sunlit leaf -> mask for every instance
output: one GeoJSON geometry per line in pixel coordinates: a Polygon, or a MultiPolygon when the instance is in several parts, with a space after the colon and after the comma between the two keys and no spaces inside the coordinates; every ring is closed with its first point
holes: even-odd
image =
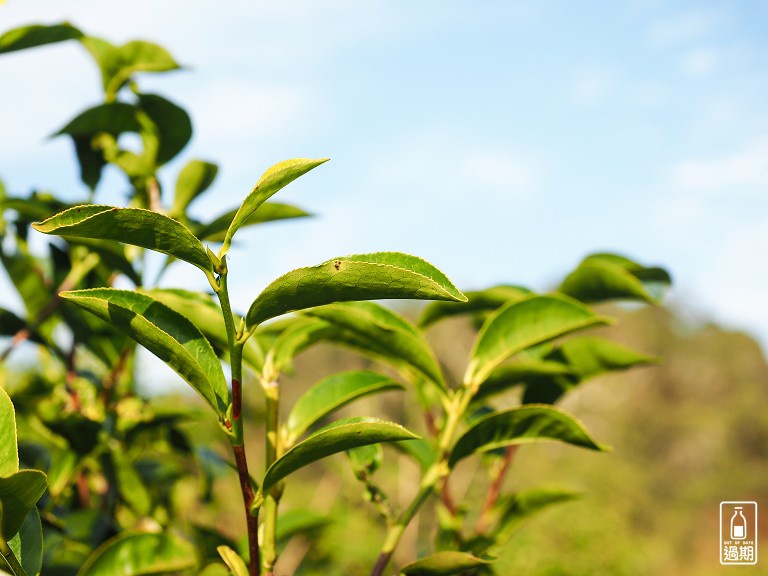
{"type": "Polygon", "coordinates": [[[233,550],[227,546],[223,545],[217,547],[217,551],[230,570],[233,576],[249,576],[249,570],[244,560],[233,550]]]}
{"type": "Polygon", "coordinates": [[[531,294],[530,290],[524,287],[509,285],[499,285],[480,291],[473,291],[465,292],[467,302],[431,302],[425,307],[419,320],[419,324],[422,328],[426,328],[446,318],[466,314],[474,314],[480,312],[492,312],[508,302],[519,300],[524,298],[531,294]]]}
{"type": "Polygon", "coordinates": [[[398,369],[405,365],[410,373],[415,372],[443,389],[447,388],[438,362],[431,347],[422,333],[414,325],[397,313],[374,302],[360,302],[342,302],[310,309],[305,313],[343,329],[344,333],[333,333],[328,336],[330,340],[350,346],[361,353],[391,363],[398,369]]]}
{"type": "Polygon", "coordinates": [[[220,257],[227,253],[231,244],[233,236],[237,231],[265,201],[277,192],[304,174],[327,161],[329,159],[304,159],[300,158],[283,161],[271,167],[265,172],[237,211],[225,235],[222,247],[219,253],[220,257]]]}
{"type": "Polygon", "coordinates": [[[130,80],[133,74],[141,72],[162,72],[176,69],[180,67],[166,49],[154,43],[139,40],[129,42],[122,46],[114,47],[110,50],[101,52],[97,60],[102,70],[102,78],[107,100],[111,100],[123,85],[130,80]]]}
{"type": "Polygon", "coordinates": [[[173,217],[178,217],[184,214],[189,204],[209,188],[217,176],[218,170],[218,165],[200,160],[192,160],[185,165],[180,172],[177,178],[173,203],[168,214],[173,217]]]}
{"type": "Polygon", "coordinates": [[[401,568],[401,574],[405,576],[446,576],[458,574],[490,564],[493,561],[483,559],[466,552],[454,551],[442,551],[420,559],[401,568]]]}
{"type": "Polygon", "coordinates": [[[291,473],[311,463],[331,455],[359,446],[381,442],[390,442],[413,439],[419,437],[400,425],[368,417],[364,418],[352,418],[340,420],[317,432],[295,445],[274,462],[266,472],[261,490],[266,493],[276,484],[291,473]]]}
{"type": "Polygon", "coordinates": [[[570,415],[553,407],[541,405],[528,405],[496,412],[479,420],[459,438],[452,451],[449,461],[451,467],[467,456],[507,446],[541,440],[552,440],[596,450],[606,450],[594,441],[580,422],[570,415]]]}
{"type": "Polygon", "coordinates": [[[229,394],[221,365],[209,343],[196,326],[183,316],[145,294],[121,290],[105,288],[64,292],[60,296],[94,314],[127,334],[162,360],[175,371],[207,401],[220,416],[224,414],[229,403],[229,394]]]}
{"type": "Polygon", "coordinates": [[[281,373],[285,371],[297,354],[323,339],[323,338],[332,328],[322,321],[310,318],[298,318],[288,328],[280,333],[274,340],[267,355],[264,372],[265,377],[271,379],[278,378],[281,373]]]}
{"type": "Polygon", "coordinates": [[[82,32],[68,23],[62,23],[53,25],[30,25],[16,28],[4,33],[0,38],[0,53],[10,52],[64,41],[72,39],[78,39],[82,37],[82,32]]]}
{"type": "MultiPolygon", "coordinates": [[[[243,222],[241,228],[279,220],[308,217],[310,214],[299,208],[291,205],[273,202],[264,202],[259,209],[243,222]]],[[[231,210],[221,215],[209,223],[201,227],[197,232],[197,236],[204,241],[217,242],[221,242],[225,239],[225,234],[238,210],[231,210]]]]}
{"type": "MultiPolygon", "coordinates": [[[[226,353],[228,349],[228,342],[225,323],[220,306],[207,294],[180,289],[164,289],[156,288],[140,291],[159,301],[188,319],[202,332],[211,343],[214,348],[226,353]]],[[[242,351],[243,359],[249,366],[260,371],[264,363],[264,354],[260,347],[256,338],[250,338],[245,344],[242,351]]],[[[236,326],[239,322],[240,318],[235,315],[234,320],[236,326]]]]}
{"type": "Polygon", "coordinates": [[[194,547],[188,542],[166,534],[156,533],[141,533],[123,532],[104,543],[91,554],[77,573],[77,576],[134,576],[176,574],[181,571],[197,567],[197,557],[194,547]]]}
{"type": "Polygon", "coordinates": [[[41,521],[39,513],[36,507],[33,507],[28,514],[20,530],[8,543],[10,548],[26,573],[27,576],[36,576],[40,574],[42,566],[43,552],[43,538],[41,521]]]}
{"type": "Polygon", "coordinates": [[[18,471],[19,463],[17,440],[17,433],[14,407],[9,396],[1,386],[0,388],[0,477],[6,477],[18,471]]]}
{"type": "Polygon", "coordinates": [[[182,224],[164,215],[152,211],[134,208],[121,208],[103,205],[83,205],[68,209],[41,222],[32,224],[35,229],[46,234],[119,241],[171,255],[194,265],[209,274],[213,274],[212,264],[201,242],[182,224]]]}
{"type": "Polygon", "coordinates": [[[476,340],[464,379],[464,384],[475,390],[490,374],[494,369],[511,356],[532,346],[543,343],[573,331],[598,324],[608,323],[609,319],[597,315],[584,305],[567,297],[557,296],[535,296],[507,304],[486,320],[476,340]]]}
{"type": "Polygon", "coordinates": [[[541,380],[559,376],[576,376],[572,368],[562,362],[535,360],[527,360],[499,366],[491,372],[489,376],[483,381],[473,399],[479,401],[490,396],[504,392],[517,385],[540,382],[541,380]]]}
{"type": "Polygon", "coordinates": [[[558,291],[586,302],[599,302],[617,299],[639,300],[650,303],[658,303],[671,283],[671,278],[664,269],[656,267],[646,267],[624,257],[612,254],[594,254],[585,258],[573,272],[566,277],[558,291]]]}
{"type": "Polygon", "coordinates": [[[28,514],[46,490],[47,484],[45,474],[38,470],[19,470],[7,476],[0,477],[0,538],[8,541],[19,531],[28,514]]]}
{"type": "Polygon", "coordinates": [[[286,422],[287,442],[289,446],[312,425],[332,412],[359,398],[383,391],[403,388],[403,386],[386,376],[373,372],[360,370],[334,374],[320,381],[311,387],[295,402],[286,422]]]}
{"type": "Polygon", "coordinates": [[[292,311],[344,301],[396,298],[403,299],[426,299],[463,301],[465,297],[444,274],[427,262],[416,257],[394,252],[377,253],[340,257],[312,267],[300,268],[288,273],[271,283],[254,301],[246,316],[246,325],[251,328],[270,318],[292,311]]]}
{"type": "Polygon", "coordinates": [[[574,372],[582,379],[593,377],[605,372],[628,369],[634,366],[659,363],[659,359],[641,353],[614,342],[596,337],[582,337],[569,340],[553,350],[548,356],[551,358],[566,362],[570,368],[574,372]]]}

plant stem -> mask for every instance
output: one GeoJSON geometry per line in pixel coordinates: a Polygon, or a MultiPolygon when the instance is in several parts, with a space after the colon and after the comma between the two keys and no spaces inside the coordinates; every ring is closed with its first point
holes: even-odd
{"type": "Polygon", "coordinates": [[[503,484],[518,448],[517,444],[506,447],[504,458],[502,464],[497,473],[494,477],[489,487],[480,517],[477,522],[475,530],[478,534],[482,534],[486,531],[490,518],[492,510],[499,498],[503,484]]]}
{"type": "Polygon", "coordinates": [[[448,460],[456,431],[471,401],[472,395],[468,389],[460,389],[455,394],[448,408],[446,423],[438,438],[438,457],[436,463],[431,466],[423,476],[418,493],[406,509],[399,516],[396,522],[389,528],[376,563],[370,576],[381,576],[392,556],[405,529],[437,485],[449,475],[448,460]]]}
{"type": "MultiPolygon", "coordinates": [[[[266,422],[265,431],[266,437],[265,470],[269,468],[279,456],[280,426],[279,407],[280,393],[279,384],[275,381],[269,381],[264,384],[266,403],[266,422]]],[[[264,512],[263,557],[263,570],[265,576],[272,576],[276,559],[276,532],[278,507],[282,489],[280,484],[265,495],[264,512]]]]}
{"type": "Polygon", "coordinates": [[[257,512],[250,511],[255,497],[248,469],[243,430],[242,409],[242,349],[243,343],[237,341],[233,315],[231,309],[227,286],[227,275],[226,260],[222,259],[221,265],[222,269],[218,285],[213,287],[217,294],[222,308],[229,346],[232,378],[232,402],[231,421],[225,421],[225,425],[233,433],[229,437],[235,459],[244,506],[246,518],[249,554],[249,570],[250,576],[260,576],[261,570],[261,563],[258,539],[258,519],[257,512]]]}
{"type": "Polygon", "coordinates": [[[0,537],[0,553],[14,576],[27,576],[25,571],[17,559],[5,540],[0,537]]]}

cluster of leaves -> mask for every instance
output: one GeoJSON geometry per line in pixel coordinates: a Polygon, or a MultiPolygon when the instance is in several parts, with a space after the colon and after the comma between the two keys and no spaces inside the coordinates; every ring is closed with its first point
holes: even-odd
{"type": "MultiPolygon", "coordinates": [[[[236,233],[245,226],[307,215],[299,208],[267,201],[276,193],[326,160],[292,159],[269,168],[240,205],[205,223],[189,216],[189,204],[212,185],[217,171],[213,163],[193,160],[180,171],[172,198],[166,202],[156,172],[183,149],[193,130],[186,112],[163,97],[141,92],[134,75],[177,69],[176,61],[161,47],[144,41],[115,46],[64,25],[23,27],[0,36],[0,53],[67,40],[79,41],[96,60],[103,79],[104,102],[83,112],[58,133],[72,137],[84,182],[94,196],[103,167],[109,164],[125,173],[132,190],[129,207],[82,203],[71,205],[43,192],[24,197],[2,193],[3,264],[26,305],[26,316],[0,309],[0,335],[12,337],[4,358],[24,339],[38,344],[42,367],[29,381],[12,385],[22,427],[21,461],[47,472],[48,489],[42,500],[41,472],[18,471],[18,458],[0,451],[0,543],[11,573],[91,576],[102,574],[273,574],[280,540],[316,523],[278,514],[291,474],[313,462],[343,452],[388,529],[379,558],[372,561],[372,575],[383,574],[404,531],[430,497],[439,497],[439,528],[433,554],[399,568],[406,575],[492,572],[492,559],[522,518],[549,504],[574,497],[569,491],[546,490],[504,495],[502,487],[518,444],[539,440],[557,441],[593,450],[604,450],[577,419],[555,405],[567,391],[599,373],[650,363],[653,359],[603,339],[564,336],[610,321],[589,305],[618,298],[654,304],[669,281],[667,273],[609,253],[589,256],[550,294],[538,294],[513,285],[462,294],[441,271],[418,257],[390,252],[345,256],[288,272],[264,288],[243,315],[232,314],[228,290],[228,254],[236,233]],[[163,360],[202,397],[231,447],[245,508],[248,543],[238,547],[208,527],[197,525],[180,513],[171,488],[202,477],[201,504],[212,504],[212,479],[230,470],[224,457],[194,444],[183,425],[206,417],[190,406],[161,410],[137,394],[132,376],[137,343],[163,360]],[[297,354],[321,342],[342,346],[390,367],[397,377],[368,370],[331,374],[305,391],[282,419],[279,386],[297,354]],[[462,380],[448,380],[424,331],[444,318],[469,314],[480,327],[462,380]],[[334,412],[360,398],[391,389],[414,395],[424,415],[427,434],[420,436],[398,424],[366,416],[327,421],[334,412]],[[375,476],[383,461],[382,442],[414,458],[422,471],[416,496],[404,510],[395,509],[375,476]],[[464,528],[472,503],[454,503],[448,480],[463,459],[480,455],[491,486],[473,531],[464,528]],[[164,269],[180,260],[199,268],[211,286],[211,294],[147,285],[142,275],[147,250],[166,255],[164,269]],[[243,396],[258,387],[264,395],[264,470],[257,480],[250,474],[245,451],[243,396]],[[399,314],[369,300],[390,298],[432,300],[417,326],[399,314]],[[29,229],[54,236],[48,257],[34,255],[28,245],[29,229]],[[140,153],[120,148],[120,135],[134,131],[143,141],[140,153]],[[519,406],[500,409],[495,401],[512,389],[522,389],[519,406]],[[118,275],[135,284],[132,291],[112,287],[118,275]],[[228,384],[221,362],[228,362],[232,377],[228,384]],[[35,482],[17,480],[21,474],[34,474],[35,482]]],[[[11,403],[0,396],[0,432],[17,442],[11,403]]]]}

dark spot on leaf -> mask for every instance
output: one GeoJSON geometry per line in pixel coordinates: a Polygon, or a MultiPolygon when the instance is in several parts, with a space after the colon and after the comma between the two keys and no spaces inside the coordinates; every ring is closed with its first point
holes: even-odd
{"type": "Polygon", "coordinates": [[[341,262],[340,260],[336,260],[334,263],[334,268],[337,270],[341,269],[340,268],[341,262]]]}

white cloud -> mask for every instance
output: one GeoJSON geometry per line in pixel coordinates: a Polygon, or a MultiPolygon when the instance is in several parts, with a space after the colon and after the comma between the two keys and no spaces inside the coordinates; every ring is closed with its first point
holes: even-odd
{"type": "Polygon", "coordinates": [[[744,147],[741,151],[714,158],[686,160],[678,164],[672,171],[672,186],[683,191],[718,191],[726,194],[762,188],[762,195],[768,187],[768,136],[756,140],[744,147]]]}

